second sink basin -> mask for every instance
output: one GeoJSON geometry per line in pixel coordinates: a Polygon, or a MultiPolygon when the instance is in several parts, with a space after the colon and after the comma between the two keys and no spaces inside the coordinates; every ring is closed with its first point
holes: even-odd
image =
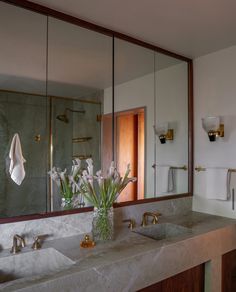
{"type": "Polygon", "coordinates": [[[37,276],[39,276],[51,273],[55,273],[60,271],[76,263],[53,248],[47,248],[40,250],[27,252],[0,258],[0,283],[3,283],[11,281],[22,278],[37,276]]]}
{"type": "Polygon", "coordinates": [[[134,232],[138,233],[147,237],[149,237],[156,240],[161,240],[175,237],[189,233],[191,233],[191,229],[178,225],[170,223],[159,223],[155,225],[151,225],[144,227],[140,227],[135,229],[134,232]]]}

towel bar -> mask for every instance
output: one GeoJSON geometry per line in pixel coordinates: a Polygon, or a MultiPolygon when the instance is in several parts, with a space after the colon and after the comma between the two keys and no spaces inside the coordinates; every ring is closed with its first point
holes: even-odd
{"type": "MultiPolygon", "coordinates": [[[[186,171],[188,169],[186,165],[185,165],[181,167],[170,166],[171,169],[183,170],[186,171]]],[[[153,163],[152,168],[156,168],[156,166],[159,166],[155,164],[154,165],[153,163]]]]}
{"type": "MultiPolygon", "coordinates": [[[[206,168],[204,168],[200,166],[196,167],[195,166],[195,170],[198,172],[202,171],[206,171],[206,168]]],[[[228,171],[231,172],[236,172],[236,169],[233,169],[229,168],[228,171]]]]}
{"type": "Polygon", "coordinates": [[[92,139],[92,137],[79,137],[77,138],[72,138],[72,142],[75,143],[86,142],[92,139]]]}
{"type": "Polygon", "coordinates": [[[184,170],[185,172],[187,170],[187,166],[185,165],[181,167],[169,167],[172,169],[184,170]]]}

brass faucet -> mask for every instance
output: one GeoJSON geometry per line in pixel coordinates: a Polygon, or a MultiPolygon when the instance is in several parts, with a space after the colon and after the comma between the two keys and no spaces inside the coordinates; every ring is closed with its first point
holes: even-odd
{"type": "Polygon", "coordinates": [[[129,223],[128,228],[132,230],[135,226],[136,224],[135,225],[135,220],[133,219],[126,219],[122,221],[122,222],[126,223],[124,222],[128,222],[129,223]]]}
{"type": "Polygon", "coordinates": [[[11,253],[15,254],[19,252],[20,252],[21,248],[21,247],[25,247],[25,242],[24,238],[16,234],[13,237],[13,245],[11,251],[11,253]],[[18,242],[19,240],[19,244],[18,246],[18,242]]]}
{"type": "Polygon", "coordinates": [[[141,226],[143,226],[143,227],[147,225],[147,218],[149,217],[153,217],[152,224],[157,224],[158,222],[159,217],[161,216],[161,213],[146,212],[143,214],[141,226]]]}

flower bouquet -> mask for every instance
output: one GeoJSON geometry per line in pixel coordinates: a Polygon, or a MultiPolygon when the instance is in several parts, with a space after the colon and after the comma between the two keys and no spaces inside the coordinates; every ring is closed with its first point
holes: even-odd
{"type": "Polygon", "coordinates": [[[92,228],[93,237],[95,241],[105,241],[113,238],[113,203],[115,202],[122,191],[129,183],[137,180],[133,177],[129,177],[130,169],[130,165],[128,164],[124,177],[121,177],[115,166],[114,162],[111,163],[107,176],[103,176],[101,170],[95,173],[96,175],[93,174],[93,163],[92,159],[87,159],[87,169],[82,172],[82,175],[80,175],[80,183],[79,190],[82,195],[94,206],[94,210],[92,228]]]}
{"type": "Polygon", "coordinates": [[[79,176],[82,173],[81,162],[79,159],[72,160],[73,164],[71,170],[72,171],[68,174],[66,168],[63,172],[60,168],[53,167],[51,171],[49,171],[49,176],[50,174],[51,178],[56,184],[60,189],[61,201],[62,201],[61,206],[64,209],[69,209],[73,208],[82,207],[85,205],[84,201],[84,197],[80,196],[78,184],[79,176]]]}
{"type": "Polygon", "coordinates": [[[115,166],[114,162],[111,163],[107,176],[103,176],[101,169],[94,174],[93,159],[86,159],[87,166],[86,170],[81,168],[81,161],[78,159],[73,161],[72,169],[70,175],[67,174],[67,170],[62,171],[54,167],[49,173],[51,177],[57,184],[60,187],[62,198],[67,201],[75,207],[84,203],[84,199],[94,206],[94,210],[92,228],[93,237],[95,241],[105,241],[113,238],[113,203],[115,202],[122,191],[128,184],[128,183],[136,181],[136,177],[129,177],[130,170],[130,166],[128,163],[124,177],[121,177],[115,166]]]}

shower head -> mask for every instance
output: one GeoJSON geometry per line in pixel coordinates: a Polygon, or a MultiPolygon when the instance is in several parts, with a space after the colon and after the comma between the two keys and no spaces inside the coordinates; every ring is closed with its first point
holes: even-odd
{"type": "Polygon", "coordinates": [[[69,120],[67,116],[65,115],[67,114],[63,114],[56,116],[56,120],[57,118],[58,120],[64,122],[65,123],[69,123],[69,120]]]}
{"type": "Polygon", "coordinates": [[[57,115],[56,118],[57,119],[65,123],[69,123],[69,120],[66,113],[68,112],[66,111],[74,112],[82,114],[85,114],[85,110],[73,110],[69,108],[66,108],[64,114],[57,115]]]}

